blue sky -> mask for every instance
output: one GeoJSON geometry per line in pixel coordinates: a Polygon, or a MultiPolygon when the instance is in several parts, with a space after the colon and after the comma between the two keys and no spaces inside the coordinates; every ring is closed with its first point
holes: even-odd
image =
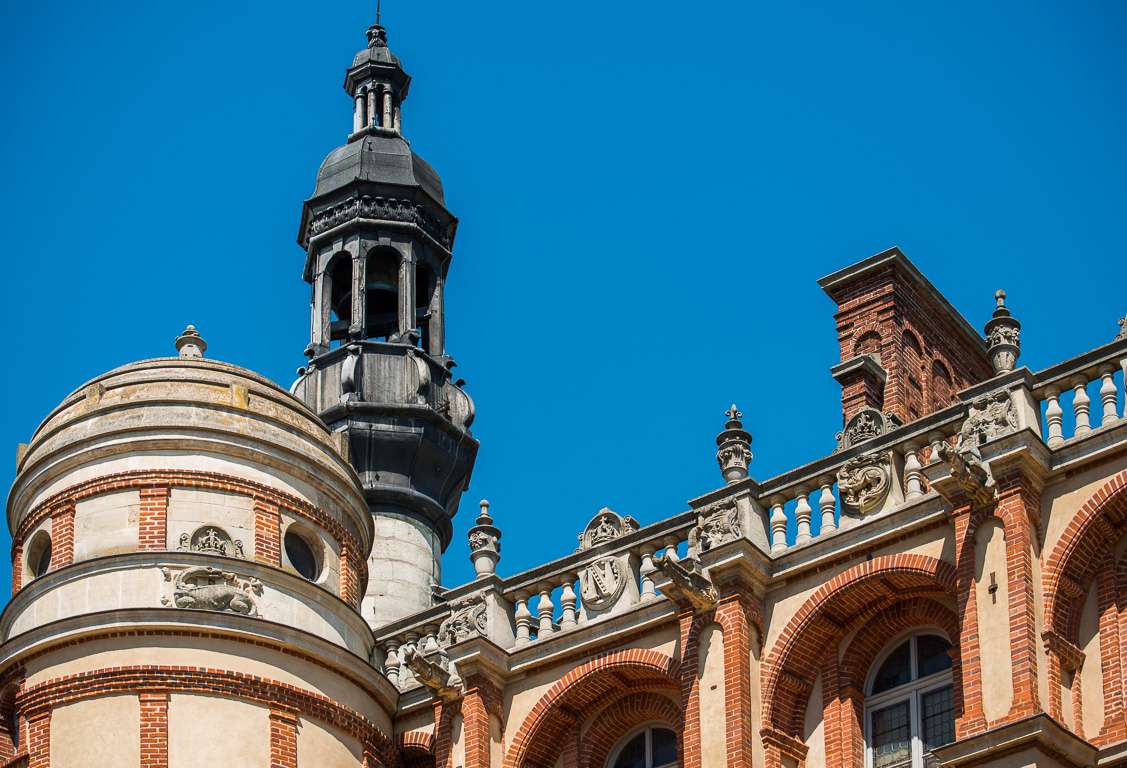
{"type": "MultiPolygon", "coordinates": [[[[500,573],[508,575],[570,552],[587,520],[604,505],[647,524],[684,510],[686,500],[721,485],[713,441],[731,401],[738,403],[754,436],[752,475],[763,480],[831,452],[840,423],[840,390],[827,371],[838,360],[832,306],[815,279],[896,244],[976,327],[982,328],[1002,287],[1023,327],[1023,363],[1035,370],[1111,340],[1127,307],[1123,289],[1127,187],[1127,5],[1117,2],[873,3],[632,3],[581,4],[388,1],[383,10],[391,47],[414,79],[404,110],[404,134],[444,178],[448,206],[461,220],[447,295],[448,343],[477,406],[481,451],[444,565],[447,587],[473,578],[464,537],[483,496],[504,533],[500,573]]],[[[308,340],[308,293],[296,238],[303,198],[311,193],[318,164],[351,130],[351,105],[340,84],[374,14],[374,5],[281,2],[78,4],[8,3],[0,29],[0,74],[5,110],[0,126],[0,209],[4,216],[2,326],[11,358],[2,389],[3,484],[13,479],[15,448],[65,395],[102,371],[137,359],[172,354],[175,335],[192,322],[208,341],[211,356],[245,366],[289,386],[308,340]]]]}

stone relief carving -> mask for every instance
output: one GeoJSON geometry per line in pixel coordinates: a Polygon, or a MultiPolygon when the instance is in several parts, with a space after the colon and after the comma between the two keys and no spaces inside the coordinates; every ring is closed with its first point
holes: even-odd
{"type": "Polygon", "coordinates": [[[853,416],[847,423],[844,429],[836,435],[838,446],[835,452],[841,451],[885,434],[900,425],[900,421],[894,414],[884,414],[872,408],[862,410],[853,416]]]}
{"type": "Polygon", "coordinates": [[[440,697],[447,700],[455,699],[462,694],[462,687],[459,680],[439,664],[427,659],[412,646],[408,645],[403,648],[402,661],[412,673],[416,681],[435,692],[440,697]]]}
{"type": "Polygon", "coordinates": [[[597,610],[607,607],[615,602],[622,593],[625,586],[625,579],[622,572],[622,566],[617,558],[609,557],[595,561],[579,572],[580,592],[583,603],[588,609],[597,610]]]}
{"type": "Polygon", "coordinates": [[[579,537],[580,545],[575,551],[580,552],[591,548],[599,544],[615,539],[639,529],[640,525],[630,516],[622,517],[605,507],[590,521],[584,531],[579,537]]]}
{"type": "Polygon", "coordinates": [[[246,559],[242,542],[238,540],[234,540],[220,527],[207,525],[200,528],[190,535],[186,533],[181,534],[177,550],[236,557],[246,559]]]}
{"type": "Polygon", "coordinates": [[[711,609],[718,603],[719,594],[709,579],[702,573],[699,562],[695,560],[675,561],[667,556],[654,559],[655,570],[668,578],[669,582],[659,588],[666,597],[676,602],[686,600],[698,611],[711,609]]]}
{"type": "Polygon", "coordinates": [[[1118,320],[1118,323],[1120,327],[1120,331],[1115,338],[1116,341],[1120,340],[1127,339],[1127,316],[1118,320]]]}
{"type": "Polygon", "coordinates": [[[698,553],[735,539],[742,535],[738,511],[734,504],[728,504],[717,507],[707,507],[699,511],[697,517],[697,525],[689,532],[689,547],[691,552],[698,553]]]}
{"type": "Polygon", "coordinates": [[[437,638],[441,647],[446,647],[476,635],[486,636],[488,619],[486,602],[482,595],[478,594],[463,598],[451,604],[452,615],[443,622],[440,626],[437,638]]]}
{"type": "Polygon", "coordinates": [[[259,615],[254,595],[261,595],[263,589],[261,581],[253,578],[245,579],[232,572],[212,567],[191,567],[177,574],[174,579],[171,569],[161,568],[165,580],[174,582],[172,598],[166,597],[162,598],[163,605],[186,609],[209,610],[233,613],[254,617],[259,615]]]}
{"type": "Polygon", "coordinates": [[[842,504],[856,508],[863,514],[872,508],[886,497],[891,487],[891,463],[889,453],[869,453],[860,455],[850,460],[838,470],[837,477],[842,504]]]}
{"type": "Polygon", "coordinates": [[[1018,417],[1008,392],[1000,391],[982,397],[974,401],[969,407],[969,413],[960,430],[956,447],[958,451],[975,450],[983,443],[1016,430],[1018,426],[1018,417]]]}
{"type": "Polygon", "coordinates": [[[435,218],[426,212],[424,208],[409,200],[362,195],[351,197],[313,216],[309,224],[309,236],[315,236],[354,219],[360,218],[410,223],[417,225],[444,248],[449,249],[450,243],[446,228],[435,218]]]}
{"type": "Polygon", "coordinates": [[[970,497],[975,507],[982,507],[993,503],[997,498],[996,483],[988,466],[974,451],[960,451],[943,442],[939,450],[939,458],[950,467],[952,475],[959,485],[970,497]]]}

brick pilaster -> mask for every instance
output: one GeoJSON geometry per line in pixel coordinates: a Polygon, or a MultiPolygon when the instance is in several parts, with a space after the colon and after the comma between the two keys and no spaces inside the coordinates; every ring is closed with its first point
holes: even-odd
{"type": "Polygon", "coordinates": [[[51,560],[50,569],[54,570],[72,564],[74,556],[74,535],[75,503],[73,499],[67,499],[51,513],[51,560]]]}
{"type": "Polygon", "coordinates": [[[352,607],[358,607],[360,602],[360,594],[356,561],[352,548],[348,542],[342,542],[339,566],[340,578],[340,597],[352,607]]]}
{"type": "Polygon", "coordinates": [[[490,768],[491,745],[490,724],[490,710],[499,710],[501,702],[501,692],[489,679],[481,675],[468,675],[465,681],[466,693],[462,701],[461,710],[463,721],[463,736],[465,747],[465,768],[490,768]]]}
{"type": "Polygon", "coordinates": [[[963,714],[956,722],[956,737],[962,739],[984,732],[987,728],[983,709],[981,664],[974,576],[975,572],[975,551],[973,533],[971,526],[971,506],[969,502],[958,505],[952,513],[954,523],[957,558],[956,573],[956,595],[960,632],[957,644],[962,675],[963,714]]]}
{"type": "Polygon", "coordinates": [[[680,755],[679,768],[702,768],[701,738],[699,704],[699,667],[698,636],[694,629],[694,612],[685,604],[681,604],[679,618],[682,655],[681,668],[681,699],[684,716],[680,755]]]}
{"type": "Polygon", "coordinates": [[[49,708],[43,708],[26,715],[27,729],[27,738],[28,768],[50,768],[50,724],[51,714],[49,708]]]}
{"type": "Polygon", "coordinates": [[[270,768],[297,768],[297,728],[298,718],[296,714],[277,708],[271,708],[269,717],[270,721],[270,768]]]}
{"type": "Polygon", "coordinates": [[[1099,642],[1105,717],[1098,734],[1093,734],[1091,741],[1098,746],[1104,746],[1127,738],[1127,722],[1124,715],[1123,689],[1126,682],[1123,677],[1122,654],[1127,652],[1127,644],[1120,651],[1120,618],[1117,598],[1114,550],[1109,549],[1096,575],[1097,603],[1099,614],[1099,642]]]}
{"type": "Polygon", "coordinates": [[[146,691],[139,694],[140,704],[140,736],[141,768],[168,768],[168,707],[169,695],[167,691],[146,691]]]}
{"type": "Polygon", "coordinates": [[[747,614],[739,593],[724,597],[715,610],[715,618],[721,625],[724,635],[726,736],[727,768],[752,768],[751,724],[752,720],[750,677],[750,641],[747,614]]]}
{"type": "Polygon", "coordinates": [[[167,510],[170,488],[166,485],[141,487],[140,494],[139,550],[167,550],[167,510]]]}
{"type": "Polygon", "coordinates": [[[278,506],[262,497],[255,497],[254,502],[255,524],[255,561],[278,567],[281,565],[281,544],[280,531],[281,521],[278,506]]]}
{"type": "Polygon", "coordinates": [[[22,588],[23,568],[23,546],[22,542],[16,542],[12,548],[12,564],[13,568],[12,585],[12,594],[13,596],[22,588]]]}
{"type": "Polygon", "coordinates": [[[1012,721],[1037,713],[1042,710],[1038,689],[1037,646],[1038,641],[1035,622],[1036,608],[1032,560],[1033,538],[1036,534],[1031,523],[1031,516],[1040,517],[1040,496],[1023,474],[1014,474],[999,482],[1001,497],[999,504],[1006,526],[1007,567],[1009,582],[1009,600],[1011,655],[1014,682],[1013,703],[1008,719],[1012,721]]]}

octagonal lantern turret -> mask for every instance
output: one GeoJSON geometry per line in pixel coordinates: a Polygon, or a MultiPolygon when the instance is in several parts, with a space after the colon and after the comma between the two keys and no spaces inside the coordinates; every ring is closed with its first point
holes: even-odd
{"type": "Polygon", "coordinates": [[[313,195],[304,202],[298,241],[306,252],[304,279],[311,285],[311,338],[304,354],[310,359],[292,390],[335,431],[346,434],[351,460],[364,485],[377,531],[363,613],[374,627],[429,607],[441,576],[440,557],[451,539],[452,521],[469,480],[479,445],[469,430],[475,412],[472,401],[450,374],[455,362],[445,351],[444,291],[458,219],[446,209],[442,183],[436,171],[412,150],[402,133],[401,107],[411,81],[398,58],[388,49],[385,29],[377,24],[368,30],[368,46],[356,55],[343,85],[354,103],[353,127],[346,143],[329,154],[320,167],[313,195]]]}

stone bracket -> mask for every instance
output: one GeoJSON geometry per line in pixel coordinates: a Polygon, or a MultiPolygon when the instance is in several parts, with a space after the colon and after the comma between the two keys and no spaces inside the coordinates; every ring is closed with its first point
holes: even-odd
{"type": "Polygon", "coordinates": [[[699,563],[689,560],[697,566],[691,569],[680,562],[665,556],[653,559],[656,572],[666,576],[667,583],[655,585],[666,597],[676,602],[687,601],[692,605],[695,611],[704,611],[715,607],[719,600],[719,594],[712,582],[699,570],[699,563]]]}

